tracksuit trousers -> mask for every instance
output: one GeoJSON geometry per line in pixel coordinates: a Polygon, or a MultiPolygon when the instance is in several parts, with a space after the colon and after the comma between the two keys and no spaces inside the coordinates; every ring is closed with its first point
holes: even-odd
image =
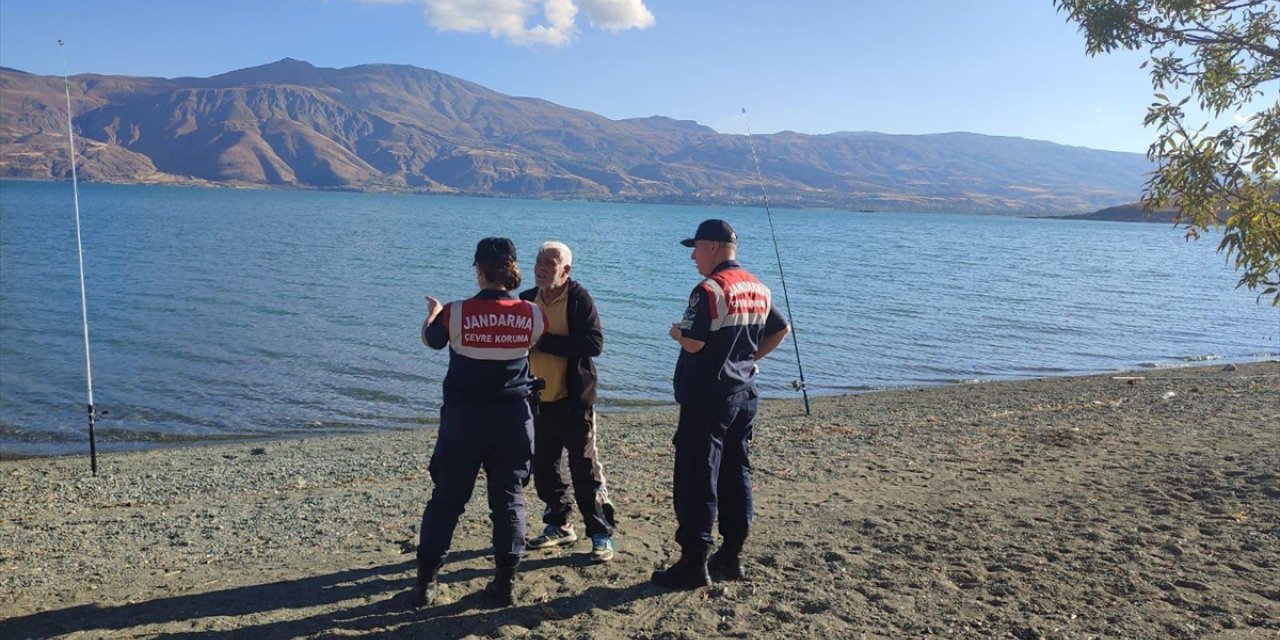
{"type": "Polygon", "coordinates": [[[596,423],[594,407],[582,408],[567,400],[541,403],[535,421],[533,473],[537,495],[546,505],[543,516],[544,524],[564,527],[572,514],[574,500],[583,517],[588,536],[612,535],[615,525],[613,505],[609,501],[607,483],[596,445],[596,423]],[[573,492],[573,502],[568,495],[569,485],[562,462],[566,451],[573,492]]]}

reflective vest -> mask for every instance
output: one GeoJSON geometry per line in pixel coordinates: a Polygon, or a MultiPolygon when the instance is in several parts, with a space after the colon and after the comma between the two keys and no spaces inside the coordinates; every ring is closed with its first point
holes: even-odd
{"type": "Polygon", "coordinates": [[[708,295],[711,320],[710,329],[714,332],[726,327],[758,326],[763,327],[769,312],[771,303],[771,291],[748,271],[740,268],[731,268],[716,272],[704,280],[701,285],[708,295]]]}
{"type": "Polygon", "coordinates": [[[695,287],[684,321],[691,326],[706,326],[706,336],[685,334],[704,342],[704,346],[697,354],[681,350],[673,380],[676,401],[680,403],[715,402],[740,391],[755,388],[755,363],[753,357],[759,346],[772,310],[770,290],[755,277],[733,261],[727,261],[695,287]],[[699,295],[706,297],[705,308],[698,300],[699,295]],[[706,324],[701,323],[704,307],[706,324]]]}
{"type": "Polygon", "coordinates": [[[545,332],[545,315],[535,304],[516,298],[489,299],[472,298],[447,304],[445,311],[451,349],[458,354],[475,360],[514,360],[527,357],[530,349],[545,332]]]}

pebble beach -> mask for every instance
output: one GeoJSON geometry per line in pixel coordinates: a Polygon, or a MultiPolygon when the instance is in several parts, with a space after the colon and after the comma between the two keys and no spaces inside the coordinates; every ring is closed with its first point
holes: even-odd
{"type": "MultiPolygon", "coordinates": [[[[1264,362],[970,384],[814,398],[809,417],[798,399],[763,402],[752,447],[757,517],[744,557],[747,579],[673,593],[648,584],[649,573],[677,558],[670,488],[675,408],[603,414],[598,441],[619,519],[616,558],[605,565],[588,563],[589,543],[529,553],[518,576],[516,607],[492,608],[480,592],[492,573],[487,509],[481,480],[454,537],[454,552],[441,573],[443,603],[418,611],[409,604],[418,521],[432,485],[426,469],[435,434],[428,428],[309,439],[244,442],[101,455],[99,475],[91,478],[85,457],[0,460],[0,638],[673,638],[1280,638],[1280,362],[1264,362]]],[[[528,487],[532,531],[542,505],[528,487]]]]}

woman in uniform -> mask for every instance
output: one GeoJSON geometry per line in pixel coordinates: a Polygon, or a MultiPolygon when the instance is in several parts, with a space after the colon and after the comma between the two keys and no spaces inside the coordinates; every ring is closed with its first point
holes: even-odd
{"type": "Polygon", "coordinates": [[[533,437],[533,419],[528,397],[536,393],[528,365],[528,352],[545,331],[545,315],[535,304],[521,300],[513,293],[521,283],[514,245],[510,239],[490,237],[479,241],[474,256],[475,277],[481,290],[473,297],[444,305],[427,295],[427,316],[422,327],[422,342],[433,349],[450,348],[449,367],[443,383],[443,400],[438,435],[429,470],[435,487],[423,513],[417,555],[418,573],[414,596],[416,607],[431,605],[437,596],[437,576],[448,552],[455,527],[469,500],[480,468],[485,469],[493,532],[496,577],[484,591],[500,604],[509,605],[514,602],[513,579],[525,547],[525,507],[523,491],[529,480],[533,437]]]}

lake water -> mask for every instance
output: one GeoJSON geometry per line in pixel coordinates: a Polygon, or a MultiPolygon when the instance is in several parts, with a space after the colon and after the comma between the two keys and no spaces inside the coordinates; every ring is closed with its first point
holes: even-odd
{"type": "MultiPolygon", "coordinates": [[[[740,231],[742,262],[783,297],[764,209],[672,206],[88,184],[80,189],[96,406],[110,412],[98,425],[100,447],[109,450],[251,435],[275,436],[410,427],[434,422],[448,354],[429,351],[418,340],[425,293],[452,300],[473,294],[471,253],[479,237],[501,234],[515,239],[529,286],[536,244],[548,238],[562,239],[575,250],[574,276],[597,297],[607,342],[600,366],[602,408],[607,411],[670,402],[670,377],[678,349],[666,334],[699,278],[687,250],[678,244],[705,217],[724,217],[740,231]]],[[[1199,362],[1270,359],[1280,353],[1280,312],[1234,285],[1238,277],[1215,252],[1216,239],[1187,243],[1172,226],[943,215],[777,210],[774,217],[809,392],[827,394],[900,386],[1080,373],[1199,362]]],[[[0,453],[50,454],[86,451],[85,380],[70,184],[4,181],[0,186],[0,453]]],[[[761,368],[765,396],[791,397],[798,372],[790,339],[761,368]]]]}

